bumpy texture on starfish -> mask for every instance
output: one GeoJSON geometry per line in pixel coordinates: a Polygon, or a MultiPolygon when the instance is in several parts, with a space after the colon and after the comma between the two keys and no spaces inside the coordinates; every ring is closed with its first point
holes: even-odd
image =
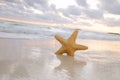
{"type": "Polygon", "coordinates": [[[58,55],[62,55],[63,53],[67,53],[67,55],[72,56],[74,56],[74,52],[77,50],[85,50],[89,48],[86,46],[80,45],[75,43],[75,42],[78,32],[77,28],[70,37],[66,40],[61,37],[57,35],[55,35],[55,37],[62,45],[62,47],[55,53],[58,55]]]}

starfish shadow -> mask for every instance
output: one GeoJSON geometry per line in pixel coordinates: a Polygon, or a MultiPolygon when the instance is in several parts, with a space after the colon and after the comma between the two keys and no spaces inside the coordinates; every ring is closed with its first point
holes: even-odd
{"type": "Polygon", "coordinates": [[[67,72],[67,74],[70,77],[71,80],[73,80],[73,79],[76,76],[77,73],[76,72],[77,69],[78,71],[81,70],[86,65],[86,62],[83,62],[83,61],[78,61],[78,60],[75,60],[75,58],[70,56],[66,56],[66,55],[56,55],[56,56],[60,60],[61,63],[60,63],[61,64],[53,69],[57,72],[63,71],[63,70],[67,72]],[[72,79],[71,78],[72,78],[72,79]]]}

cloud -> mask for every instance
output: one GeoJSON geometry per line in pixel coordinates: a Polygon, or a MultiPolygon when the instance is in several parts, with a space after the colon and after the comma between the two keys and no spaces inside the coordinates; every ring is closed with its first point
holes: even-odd
{"type": "Polygon", "coordinates": [[[64,18],[63,18],[57,14],[51,13],[45,13],[41,15],[36,15],[36,16],[39,20],[51,22],[62,23],[66,23],[70,21],[68,20],[64,18]]]}
{"type": "Polygon", "coordinates": [[[119,11],[120,6],[120,2],[117,0],[100,0],[101,4],[101,8],[109,13],[120,15],[120,9],[119,11]]]}
{"type": "Polygon", "coordinates": [[[90,9],[85,9],[87,10],[83,10],[83,13],[88,17],[92,19],[98,19],[103,18],[103,11],[99,9],[100,10],[90,9]]]}
{"type": "Polygon", "coordinates": [[[60,10],[65,16],[69,17],[71,16],[69,15],[78,16],[82,13],[81,12],[80,8],[79,8],[75,6],[69,6],[68,8],[64,9],[60,9],[60,10]]]}
{"type": "Polygon", "coordinates": [[[19,3],[21,1],[19,0],[1,0],[1,2],[5,2],[14,3],[19,3]]]}
{"type": "Polygon", "coordinates": [[[65,10],[71,15],[75,15],[79,16],[81,13],[80,8],[79,8],[75,6],[70,6],[65,10]]]}
{"type": "Polygon", "coordinates": [[[76,0],[76,3],[80,6],[85,7],[89,6],[88,5],[86,0],[76,0]]]}
{"type": "Polygon", "coordinates": [[[37,8],[35,9],[45,10],[43,9],[48,10],[49,9],[48,4],[48,0],[25,0],[22,2],[26,3],[24,5],[26,4],[27,6],[37,8]]]}
{"type": "Polygon", "coordinates": [[[120,19],[108,18],[106,19],[105,19],[103,23],[107,25],[108,26],[115,27],[119,27],[120,25],[120,19]]]}
{"type": "MultiPolygon", "coordinates": [[[[48,0],[2,0],[0,3],[2,4],[6,4],[3,6],[2,5],[2,9],[6,10],[6,9],[10,11],[11,12],[14,10],[16,10],[16,12],[19,11],[17,12],[22,11],[24,14],[24,11],[28,11],[26,10],[30,11],[31,8],[33,8],[45,11],[49,10],[48,4],[48,0]],[[13,10],[12,11],[12,9],[13,9],[13,10]]],[[[1,9],[1,8],[0,7],[0,9],[1,9]]]]}
{"type": "Polygon", "coordinates": [[[5,5],[1,7],[0,8],[1,11],[0,16],[4,16],[12,18],[17,18],[22,19],[20,18],[26,19],[30,19],[34,20],[45,21],[64,23],[68,22],[70,21],[62,17],[58,14],[56,10],[56,6],[54,5],[49,6],[48,4],[48,0],[21,0],[19,3],[18,0],[12,0],[11,1],[9,0],[4,0],[1,2],[5,3],[5,5]],[[41,11],[41,15],[40,13],[41,11]]]}
{"type": "Polygon", "coordinates": [[[119,11],[120,5],[120,1],[118,0],[99,0],[100,2],[100,6],[101,10],[103,10],[105,15],[107,15],[107,17],[104,17],[103,21],[101,22],[104,24],[111,27],[119,27],[120,25],[120,9],[119,11]],[[110,14],[112,15],[109,15],[110,14]],[[112,16],[113,15],[115,16],[112,16]],[[116,17],[117,17],[117,18],[116,19],[116,17]]]}

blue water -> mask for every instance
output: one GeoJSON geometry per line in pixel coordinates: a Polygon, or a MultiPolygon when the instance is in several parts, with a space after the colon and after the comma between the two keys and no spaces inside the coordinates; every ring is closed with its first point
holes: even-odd
{"type": "MultiPolygon", "coordinates": [[[[0,37],[3,38],[14,38],[29,39],[39,39],[44,38],[42,39],[47,38],[53,38],[55,34],[57,34],[65,38],[66,38],[71,35],[71,34],[74,30],[73,29],[58,27],[47,26],[27,24],[23,23],[15,22],[4,21],[0,20],[0,37]]],[[[78,38],[81,39],[86,39],[101,40],[113,40],[120,41],[120,35],[110,34],[106,33],[94,32],[90,31],[80,30],[79,33],[78,38]]]]}

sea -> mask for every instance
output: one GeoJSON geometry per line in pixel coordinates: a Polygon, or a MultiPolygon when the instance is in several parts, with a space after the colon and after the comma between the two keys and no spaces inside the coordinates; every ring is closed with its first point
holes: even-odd
{"type": "MultiPolygon", "coordinates": [[[[54,38],[54,35],[58,34],[59,35],[65,38],[66,38],[71,35],[71,33],[75,30],[70,28],[65,28],[61,26],[62,27],[56,27],[58,26],[54,27],[50,26],[38,25],[29,24],[18,22],[14,22],[2,20],[0,20],[0,38],[10,38],[25,39],[45,39],[54,38]]],[[[116,41],[120,41],[120,35],[118,34],[105,33],[92,31],[85,30],[79,29],[79,31],[78,38],[81,39],[85,39],[100,40],[107,40],[116,41]]]]}

